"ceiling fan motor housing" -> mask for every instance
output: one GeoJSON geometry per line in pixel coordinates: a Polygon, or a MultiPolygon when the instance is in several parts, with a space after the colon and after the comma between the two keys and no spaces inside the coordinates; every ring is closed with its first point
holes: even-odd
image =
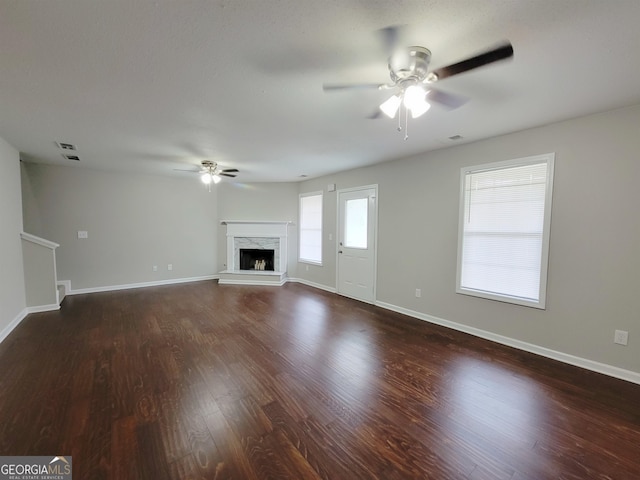
{"type": "Polygon", "coordinates": [[[409,80],[417,82],[422,82],[426,77],[428,73],[428,68],[431,56],[431,52],[426,48],[418,46],[413,46],[396,52],[389,58],[388,65],[391,79],[395,83],[400,83],[409,80]]]}

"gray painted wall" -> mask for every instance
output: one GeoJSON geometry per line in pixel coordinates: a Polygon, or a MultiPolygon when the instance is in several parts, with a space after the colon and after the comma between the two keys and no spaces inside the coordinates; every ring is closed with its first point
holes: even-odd
{"type": "MultiPolygon", "coordinates": [[[[640,201],[640,189],[637,185],[640,178],[640,106],[575,119],[473,143],[449,148],[405,159],[306,181],[300,185],[300,193],[324,190],[324,263],[323,267],[298,268],[298,277],[330,287],[335,287],[336,192],[327,192],[327,184],[336,183],[338,189],[379,183],[379,234],[377,299],[383,302],[565,353],[640,373],[640,317],[637,306],[637,296],[640,289],[640,217],[637,212],[640,201]],[[455,287],[460,167],[528,156],[556,152],[549,269],[546,311],[456,294],[455,287]],[[625,347],[613,344],[614,329],[629,330],[629,345],[625,347]],[[422,298],[415,298],[415,288],[422,288],[422,298]],[[335,241],[327,240],[331,232],[335,241]]],[[[390,136],[395,134],[390,123],[390,136]]]]}
{"type": "Polygon", "coordinates": [[[60,244],[57,252],[58,280],[70,280],[74,290],[214,275],[219,271],[216,257],[218,248],[216,232],[217,190],[208,191],[197,180],[148,175],[112,173],[80,168],[26,164],[23,173],[28,177],[21,182],[29,187],[25,192],[24,222],[26,231],[60,244]],[[77,239],[78,230],[88,231],[88,239],[77,239]],[[173,271],[168,271],[167,264],[173,264],[173,271]],[[158,271],[154,272],[152,266],[158,265],[158,271]]]}
{"type": "Polygon", "coordinates": [[[26,299],[20,234],[22,230],[22,217],[20,177],[20,165],[18,152],[0,137],[0,281],[0,332],[4,331],[12,321],[18,318],[26,307],[26,299]]]}

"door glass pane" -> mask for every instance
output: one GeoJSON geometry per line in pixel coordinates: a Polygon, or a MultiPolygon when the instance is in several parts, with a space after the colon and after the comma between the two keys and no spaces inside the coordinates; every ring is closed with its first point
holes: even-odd
{"type": "Polygon", "coordinates": [[[355,248],[366,249],[368,245],[367,231],[368,221],[368,198],[361,198],[359,199],[346,200],[345,205],[345,226],[344,224],[345,233],[344,246],[350,248],[355,248]]]}

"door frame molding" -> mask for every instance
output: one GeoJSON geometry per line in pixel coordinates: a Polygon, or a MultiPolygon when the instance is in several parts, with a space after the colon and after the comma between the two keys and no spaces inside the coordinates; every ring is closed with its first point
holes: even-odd
{"type": "Polygon", "coordinates": [[[374,211],[371,216],[375,220],[373,238],[374,251],[372,256],[373,260],[373,298],[371,302],[355,298],[356,300],[375,305],[377,301],[377,264],[378,242],[378,223],[379,201],[379,191],[378,184],[371,184],[360,186],[338,189],[336,193],[336,232],[337,236],[335,244],[335,277],[336,293],[350,298],[354,298],[340,293],[339,276],[339,270],[340,270],[338,249],[340,249],[340,224],[341,220],[340,215],[340,197],[342,193],[356,192],[362,190],[373,189],[375,192],[374,211]]]}

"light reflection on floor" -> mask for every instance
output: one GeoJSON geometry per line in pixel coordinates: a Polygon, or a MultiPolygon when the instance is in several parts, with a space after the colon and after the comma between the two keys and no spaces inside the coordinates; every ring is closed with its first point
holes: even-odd
{"type": "Polygon", "coordinates": [[[305,353],[311,356],[315,356],[325,340],[327,323],[329,313],[325,305],[320,301],[312,297],[300,297],[291,308],[294,310],[294,314],[291,316],[292,320],[289,331],[291,335],[295,337],[295,343],[305,345],[308,349],[305,353]]]}
{"type": "Polygon", "coordinates": [[[376,376],[380,366],[376,343],[372,341],[367,331],[361,331],[355,332],[345,331],[340,333],[339,337],[333,339],[328,356],[328,364],[333,374],[332,381],[339,385],[346,384],[350,395],[361,405],[367,405],[371,397],[376,394],[376,376]]]}
{"type": "Polygon", "coordinates": [[[493,362],[480,359],[465,358],[447,370],[453,373],[440,385],[441,391],[438,395],[446,404],[439,407],[442,414],[442,430],[453,440],[440,448],[434,444],[434,450],[439,450],[439,454],[447,457],[451,455],[464,455],[473,457],[479,444],[484,448],[488,448],[530,451],[536,443],[536,435],[531,434],[544,428],[545,418],[545,401],[544,393],[534,380],[520,375],[493,362]]]}
{"type": "Polygon", "coordinates": [[[298,345],[304,344],[306,350],[299,360],[313,363],[318,362],[326,367],[328,385],[334,384],[337,390],[349,391],[353,398],[365,403],[372,391],[372,377],[378,370],[380,361],[376,343],[372,338],[370,329],[362,329],[350,322],[343,328],[341,322],[336,322],[336,318],[329,318],[332,313],[325,302],[312,296],[298,298],[290,307],[295,312],[289,317],[294,320],[289,326],[291,334],[298,345]]]}

